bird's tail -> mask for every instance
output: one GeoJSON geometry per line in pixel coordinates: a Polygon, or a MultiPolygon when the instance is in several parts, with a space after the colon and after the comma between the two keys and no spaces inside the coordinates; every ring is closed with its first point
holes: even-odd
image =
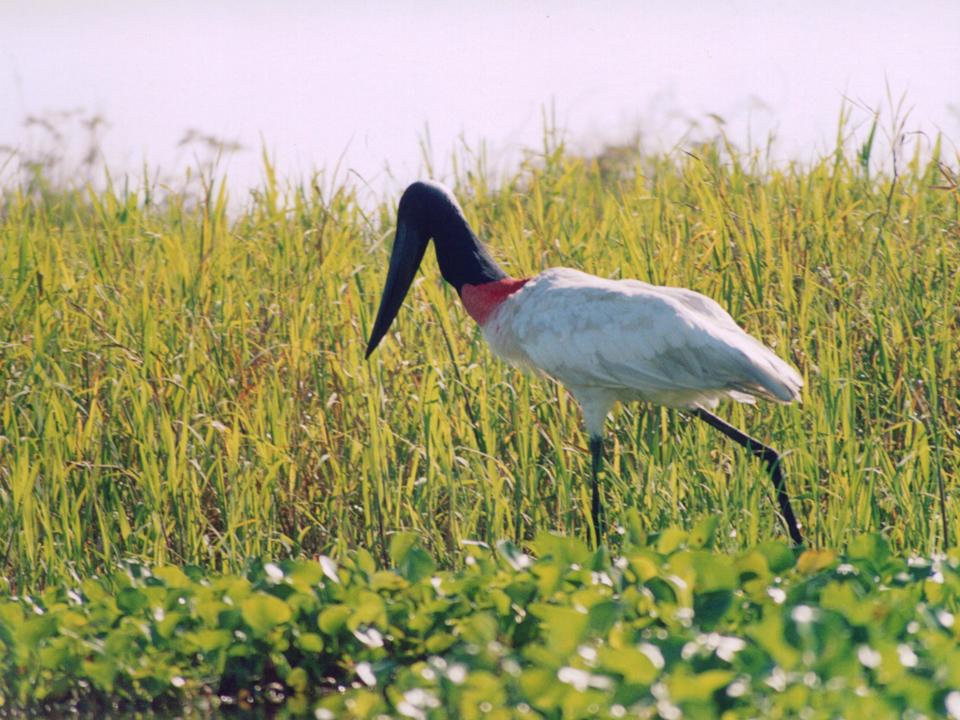
{"type": "Polygon", "coordinates": [[[792,403],[801,399],[801,389],[803,385],[803,379],[797,371],[767,348],[763,347],[764,353],[752,356],[751,369],[756,381],[738,389],[772,400],[783,403],[792,403]]]}
{"type": "MultiPolygon", "coordinates": [[[[796,369],[776,355],[773,351],[751,336],[744,333],[738,335],[732,343],[738,352],[741,379],[731,386],[731,390],[782,403],[790,403],[801,400],[800,392],[803,385],[803,379],[796,369]]],[[[731,393],[733,399],[742,400],[731,393]]]]}

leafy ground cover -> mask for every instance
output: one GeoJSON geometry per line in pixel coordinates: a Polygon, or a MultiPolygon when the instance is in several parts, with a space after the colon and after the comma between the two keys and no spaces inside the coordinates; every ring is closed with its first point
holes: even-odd
{"type": "Polygon", "coordinates": [[[960,601],[960,553],[935,558],[899,560],[879,535],[858,536],[844,557],[828,550],[795,551],[773,540],[732,555],[711,550],[715,520],[644,539],[634,516],[622,556],[615,559],[576,540],[544,533],[533,542],[534,558],[507,541],[494,550],[473,543],[461,571],[442,570],[408,533],[392,538],[389,569],[380,568],[367,551],[357,550],[338,563],[328,558],[251,565],[243,574],[209,574],[196,567],[156,566],[128,562],[109,576],[0,602],[0,696],[5,710],[34,709],[153,707],[203,700],[203,706],[286,702],[285,713],[327,717],[475,718],[688,717],[960,717],[960,625],[954,621],[960,601]]]}

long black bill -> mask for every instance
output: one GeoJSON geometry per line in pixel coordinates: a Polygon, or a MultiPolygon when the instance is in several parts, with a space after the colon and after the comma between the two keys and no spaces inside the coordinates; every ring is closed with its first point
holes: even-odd
{"type": "Polygon", "coordinates": [[[423,257],[429,238],[423,235],[421,231],[410,226],[403,219],[399,219],[385,284],[378,312],[366,351],[366,358],[369,358],[384,336],[395,318],[412,283],[423,257]]]}

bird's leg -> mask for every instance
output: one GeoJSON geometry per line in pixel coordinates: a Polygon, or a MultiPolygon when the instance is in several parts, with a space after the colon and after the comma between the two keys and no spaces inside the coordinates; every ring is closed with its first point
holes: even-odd
{"type": "Polygon", "coordinates": [[[602,437],[592,434],[589,439],[589,446],[592,458],[592,519],[594,531],[595,546],[599,547],[604,534],[603,519],[603,512],[599,484],[599,473],[602,461],[602,437]]]}
{"type": "Polygon", "coordinates": [[[803,538],[792,508],[781,468],[781,457],[774,449],[747,435],[724,421],[715,415],[701,408],[696,408],[692,413],[742,446],[766,464],[770,472],[776,493],[781,512],[786,524],[789,534],[795,545],[803,545],[803,538]]]}

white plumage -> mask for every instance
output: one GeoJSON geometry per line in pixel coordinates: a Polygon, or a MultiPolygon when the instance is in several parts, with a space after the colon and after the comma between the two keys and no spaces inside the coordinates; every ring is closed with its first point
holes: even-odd
{"type": "Polygon", "coordinates": [[[555,268],[533,277],[518,291],[504,299],[483,326],[483,333],[495,354],[516,365],[544,373],[565,385],[583,407],[586,426],[591,435],[601,436],[606,415],[616,401],[644,400],[672,407],[712,409],[723,396],[751,404],[756,396],[788,403],[799,398],[803,380],[795,370],[743,330],[716,302],[692,290],[652,285],[635,280],[607,280],[568,268],[555,268]]]}

